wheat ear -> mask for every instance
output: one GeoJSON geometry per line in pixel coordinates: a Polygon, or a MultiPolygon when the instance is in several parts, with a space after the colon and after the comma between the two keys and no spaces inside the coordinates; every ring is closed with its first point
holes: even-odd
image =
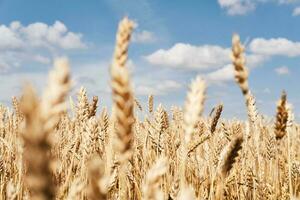
{"type": "Polygon", "coordinates": [[[149,95],[148,100],[148,107],[149,113],[153,113],[154,99],[153,95],[149,95]]]}
{"type": "Polygon", "coordinates": [[[245,96],[248,95],[249,90],[248,81],[248,71],[245,65],[244,46],[241,44],[239,35],[235,34],[234,33],[232,40],[232,56],[231,54],[233,64],[235,71],[235,79],[242,91],[242,92],[245,96]]]}
{"type": "Polygon", "coordinates": [[[243,141],[243,136],[240,134],[239,134],[227,145],[221,154],[221,157],[218,166],[217,174],[219,175],[218,177],[216,191],[216,198],[214,199],[220,200],[218,199],[223,199],[223,189],[225,180],[228,175],[228,174],[232,168],[238,155],[238,152],[241,150],[243,141]]]}
{"type": "Polygon", "coordinates": [[[277,108],[276,118],[275,127],[275,136],[277,140],[281,139],[282,138],[286,135],[286,131],[288,119],[287,101],[287,96],[285,92],[286,91],[283,91],[280,100],[278,101],[277,108]]]}
{"type": "Polygon", "coordinates": [[[41,102],[39,101],[32,88],[28,86],[25,89],[23,97],[20,104],[21,110],[25,117],[26,122],[23,131],[23,136],[25,143],[24,157],[27,167],[26,182],[31,195],[31,199],[41,200],[45,199],[49,200],[55,198],[55,186],[52,180],[51,166],[53,159],[49,156],[52,144],[51,139],[51,133],[54,129],[59,121],[61,113],[66,109],[64,101],[67,94],[70,88],[70,84],[69,65],[67,59],[57,59],[54,64],[54,70],[50,72],[48,85],[44,94],[41,102]]]}
{"type": "Polygon", "coordinates": [[[98,103],[98,98],[97,96],[93,96],[92,102],[90,103],[89,108],[89,118],[90,118],[96,115],[97,109],[98,105],[97,107],[98,103]]]}
{"type": "Polygon", "coordinates": [[[203,108],[205,99],[206,85],[204,80],[198,76],[191,84],[190,89],[187,95],[184,110],[183,123],[184,133],[184,137],[182,140],[181,147],[182,157],[180,161],[180,188],[182,189],[186,187],[186,180],[185,175],[188,153],[188,145],[194,132],[195,132],[195,128],[198,122],[203,111],[203,108]]]}
{"type": "Polygon", "coordinates": [[[221,104],[217,106],[215,110],[215,113],[212,119],[211,126],[210,130],[212,134],[215,132],[217,125],[222,113],[223,109],[223,104],[221,104]]]}
{"type": "Polygon", "coordinates": [[[134,101],[130,83],[130,79],[128,70],[125,66],[127,58],[127,54],[130,37],[132,30],[133,26],[133,22],[125,18],[120,22],[116,40],[115,54],[111,68],[111,75],[112,79],[111,84],[113,94],[113,98],[115,113],[114,113],[116,120],[117,125],[117,129],[116,150],[119,152],[121,161],[130,157],[133,137],[132,126],[133,126],[134,118],[133,113],[134,101]]]}

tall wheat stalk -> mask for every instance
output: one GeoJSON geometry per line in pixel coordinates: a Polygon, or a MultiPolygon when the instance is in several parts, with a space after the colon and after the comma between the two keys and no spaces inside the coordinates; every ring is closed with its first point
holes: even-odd
{"type": "Polygon", "coordinates": [[[111,67],[111,75],[112,79],[111,84],[113,95],[114,109],[114,113],[116,121],[116,137],[114,142],[115,144],[115,149],[117,152],[118,159],[121,165],[119,184],[120,188],[120,198],[125,200],[128,196],[127,192],[126,177],[126,162],[131,159],[132,153],[132,148],[134,137],[133,129],[132,129],[134,121],[133,111],[134,103],[133,94],[131,89],[129,73],[127,68],[125,67],[128,55],[127,53],[128,51],[129,41],[131,36],[134,23],[127,18],[124,18],[119,24],[119,26],[116,38],[116,43],[114,56],[113,61],[111,67]]]}

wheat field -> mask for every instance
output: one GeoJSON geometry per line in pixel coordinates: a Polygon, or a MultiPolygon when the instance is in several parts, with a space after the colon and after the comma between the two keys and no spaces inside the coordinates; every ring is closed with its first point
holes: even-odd
{"type": "Polygon", "coordinates": [[[110,110],[103,105],[98,105],[98,97],[96,96],[89,100],[86,89],[81,87],[76,101],[69,100],[68,93],[72,86],[69,64],[67,58],[58,58],[54,63],[54,69],[50,72],[48,83],[41,97],[37,96],[33,87],[26,85],[21,96],[12,98],[13,109],[4,106],[0,106],[0,187],[1,199],[31,199],[36,200],[67,199],[71,200],[82,199],[100,200],[105,199],[115,199],[152,200],[156,199],[181,200],[206,199],[211,200],[232,199],[300,199],[300,127],[293,119],[293,111],[284,90],[274,110],[276,116],[266,119],[256,108],[255,98],[251,93],[248,81],[248,73],[245,60],[244,48],[237,33],[232,37],[232,61],[235,71],[235,80],[245,98],[245,105],[248,115],[248,120],[226,120],[221,117],[224,104],[216,105],[208,117],[202,114],[205,104],[207,89],[204,77],[197,77],[191,82],[183,108],[173,106],[169,111],[162,105],[155,101],[155,97],[149,93],[148,105],[144,106],[137,100],[131,87],[131,81],[126,64],[131,33],[135,24],[126,17],[119,24],[116,40],[115,50],[110,68],[113,106],[110,110]]]}

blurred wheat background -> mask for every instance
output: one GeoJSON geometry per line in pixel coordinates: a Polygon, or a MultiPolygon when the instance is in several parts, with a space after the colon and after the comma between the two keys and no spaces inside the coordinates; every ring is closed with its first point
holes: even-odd
{"type": "Polygon", "coordinates": [[[149,94],[148,105],[142,105],[135,96],[131,84],[131,80],[127,65],[129,44],[134,25],[127,17],[119,23],[114,53],[110,69],[113,106],[108,108],[98,103],[101,97],[88,98],[86,89],[82,87],[78,93],[76,101],[69,97],[69,92],[73,86],[68,59],[64,58],[55,59],[53,70],[49,73],[48,83],[41,97],[38,97],[33,87],[29,84],[24,86],[22,97],[12,97],[13,110],[4,106],[0,106],[0,193],[1,199],[15,200],[30,199],[36,200],[65,199],[73,200],[78,199],[117,199],[152,200],[156,199],[181,200],[206,199],[213,200],[228,199],[300,199],[300,127],[294,120],[293,109],[284,90],[274,109],[275,116],[266,119],[257,109],[255,98],[250,89],[244,49],[237,34],[233,34],[231,57],[235,73],[235,80],[245,99],[245,108],[248,114],[247,121],[222,119],[223,104],[216,105],[207,116],[203,115],[208,88],[204,77],[197,76],[192,80],[186,96],[184,108],[174,106],[169,110],[157,102],[154,108],[155,96],[149,94]]]}

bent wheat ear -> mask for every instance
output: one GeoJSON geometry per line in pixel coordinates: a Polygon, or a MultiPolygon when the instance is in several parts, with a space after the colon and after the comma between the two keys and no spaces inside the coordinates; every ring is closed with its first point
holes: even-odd
{"type": "Polygon", "coordinates": [[[281,139],[282,138],[286,135],[286,130],[288,119],[287,101],[287,96],[285,92],[286,91],[283,91],[281,97],[281,98],[278,103],[277,108],[276,118],[275,127],[275,135],[277,140],[281,139]]]}
{"type": "Polygon", "coordinates": [[[89,108],[89,118],[90,118],[96,115],[98,104],[98,96],[93,96],[92,102],[90,103],[89,108]]]}
{"type": "Polygon", "coordinates": [[[239,134],[232,140],[222,152],[218,167],[217,174],[219,176],[217,180],[216,192],[216,196],[215,198],[216,200],[220,200],[223,199],[223,192],[224,184],[225,180],[229,173],[232,168],[238,155],[238,152],[241,150],[243,141],[243,136],[240,134],[239,134]]]}
{"type": "Polygon", "coordinates": [[[219,104],[215,110],[215,113],[212,119],[211,126],[210,130],[212,134],[215,132],[217,125],[222,113],[223,109],[223,104],[220,104],[220,106],[219,104]]]}
{"type": "Polygon", "coordinates": [[[243,141],[243,136],[240,134],[239,134],[232,140],[224,150],[221,156],[220,161],[218,168],[218,172],[221,176],[225,178],[232,168],[232,167],[235,162],[236,157],[238,156],[238,152],[241,150],[243,141]]]}
{"type": "Polygon", "coordinates": [[[240,38],[239,35],[235,34],[234,33],[232,40],[232,54],[231,56],[233,64],[235,71],[235,79],[242,91],[243,95],[247,96],[249,91],[248,82],[248,71],[245,65],[244,47],[242,45],[240,42],[240,38]]]}
{"type": "Polygon", "coordinates": [[[256,108],[256,104],[254,96],[251,93],[249,88],[248,79],[248,70],[246,66],[246,61],[244,53],[244,46],[241,44],[239,35],[235,34],[234,33],[232,40],[232,52],[231,57],[234,68],[235,74],[235,80],[239,86],[245,98],[246,102],[247,110],[249,121],[251,125],[254,125],[256,121],[258,113],[256,108]]]}

